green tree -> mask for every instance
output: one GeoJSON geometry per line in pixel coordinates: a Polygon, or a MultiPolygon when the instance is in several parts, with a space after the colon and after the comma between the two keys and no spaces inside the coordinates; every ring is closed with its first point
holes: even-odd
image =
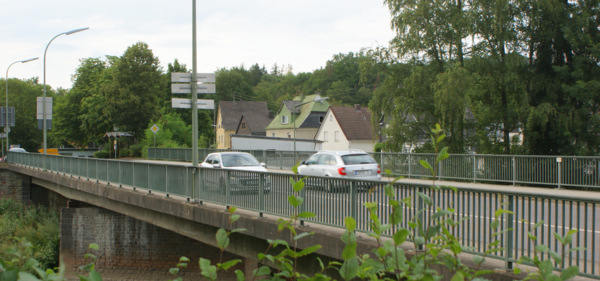
{"type": "Polygon", "coordinates": [[[108,110],[110,118],[113,123],[120,131],[133,133],[134,139],[142,137],[149,121],[158,117],[159,113],[159,109],[158,102],[166,82],[159,64],[159,60],[153,54],[146,43],[139,42],[129,47],[122,56],[112,62],[109,73],[110,79],[103,89],[108,103],[104,104],[108,110]]]}
{"type": "MultiPolygon", "coordinates": [[[[42,145],[42,131],[38,129],[38,123],[36,119],[36,97],[41,96],[43,86],[39,84],[37,78],[33,78],[27,80],[9,79],[9,107],[15,107],[15,126],[11,128],[9,135],[9,141],[11,145],[19,145],[29,151],[37,151],[42,145]]],[[[55,92],[47,85],[47,97],[54,97],[55,92]]],[[[4,79],[1,87],[6,87],[6,81],[4,79]]]]}
{"type": "Polygon", "coordinates": [[[100,142],[103,134],[110,126],[105,117],[96,115],[97,110],[91,110],[90,106],[102,106],[93,97],[100,94],[100,89],[102,86],[103,76],[107,67],[106,62],[96,58],[82,59],[74,77],[73,87],[64,95],[57,98],[53,117],[54,127],[51,133],[64,144],[68,144],[77,147],[83,147],[92,142],[100,142]],[[92,100],[96,104],[89,104],[92,100]]]}

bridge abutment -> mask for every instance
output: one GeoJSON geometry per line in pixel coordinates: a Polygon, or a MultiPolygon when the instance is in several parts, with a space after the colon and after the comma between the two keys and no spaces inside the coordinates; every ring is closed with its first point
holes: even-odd
{"type": "MultiPolygon", "coordinates": [[[[97,207],[86,206],[81,208],[62,208],[61,213],[61,234],[60,257],[62,262],[67,265],[67,275],[70,280],[79,280],[78,275],[84,275],[88,273],[78,268],[91,262],[83,256],[87,253],[93,253],[97,258],[96,263],[96,269],[102,276],[104,280],[167,280],[176,278],[168,273],[170,268],[175,267],[182,255],[190,259],[187,269],[182,269],[180,274],[184,279],[195,280],[202,279],[198,263],[200,257],[209,259],[213,265],[219,262],[220,252],[217,248],[139,220],[97,207]],[[87,247],[92,243],[98,244],[100,250],[90,251],[87,247]]],[[[247,276],[253,269],[252,261],[242,259],[243,263],[235,268],[246,272],[247,276]]],[[[219,280],[236,280],[232,269],[230,273],[219,273],[219,280]]],[[[240,258],[232,254],[224,253],[223,261],[240,258]]]]}

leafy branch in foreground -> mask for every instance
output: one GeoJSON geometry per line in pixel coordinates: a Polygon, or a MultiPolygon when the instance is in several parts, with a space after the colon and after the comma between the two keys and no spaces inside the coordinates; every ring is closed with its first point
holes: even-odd
{"type": "MultiPolygon", "coordinates": [[[[561,236],[557,233],[552,233],[561,246],[561,254],[551,251],[548,246],[536,244],[537,240],[537,236],[528,231],[528,239],[535,244],[534,253],[534,257],[522,256],[519,261],[519,264],[531,264],[538,270],[534,272],[529,272],[527,276],[524,280],[557,281],[567,280],[573,278],[579,274],[579,268],[576,266],[571,266],[565,269],[558,276],[554,271],[554,264],[560,264],[564,266],[564,262],[565,258],[568,253],[586,249],[581,247],[567,248],[572,242],[572,236],[578,232],[576,229],[571,229],[563,236],[561,236]],[[551,258],[543,259],[544,254],[551,258]]],[[[543,220],[533,226],[534,230],[540,227],[544,224],[543,220]]],[[[516,267],[513,273],[518,274],[522,272],[520,268],[516,267]]]]}

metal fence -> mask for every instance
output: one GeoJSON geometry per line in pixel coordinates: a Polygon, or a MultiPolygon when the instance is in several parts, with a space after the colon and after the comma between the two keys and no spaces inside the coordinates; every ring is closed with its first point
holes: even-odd
{"type": "MultiPolygon", "coordinates": [[[[470,154],[452,154],[436,167],[436,177],[441,180],[508,184],[515,185],[547,186],[552,187],[570,187],[590,189],[600,189],[600,157],[560,156],[489,155],[470,154]]],[[[431,172],[421,166],[420,160],[424,160],[431,164],[435,162],[435,154],[393,153],[369,153],[380,165],[382,171],[389,171],[391,176],[413,178],[428,178],[432,177],[431,172]]],[[[315,152],[296,152],[296,158],[293,151],[257,150],[244,150],[251,154],[271,168],[290,169],[299,161],[305,160],[315,152]]],[[[148,148],[148,158],[160,160],[191,161],[191,149],[148,148]]],[[[199,149],[199,162],[208,154],[218,150],[204,149],[199,149]]]]}
{"type": "MultiPolygon", "coordinates": [[[[554,265],[558,271],[577,264],[583,276],[600,279],[600,220],[600,196],[589,196],[590,192],[574,192],[567,196],[526,192],[512,193],[506,191],[481,188],[434,189],[422,184],[393,183],[393,195],[397,200],[407,199],[409,204],[403,205],[403,222],[397,227],[408,228],[411,220],[418,219],[425,225],[436,223],[428,211],[449,210],[454,221],[465,219],[462,223],[451,229],[453,235],[460,238],[461,244],[475,254],[484,254],[497,239],[503,251],[489,253],[487,257],[504,260],[508,269],[523,256],[533,257],[536,243],[548,246],[551,251],[566,255],[563,263],[554,265]],[[571,247],[581,247],[587,249],[574,252],[566,252],[553,233],[563,236],[572,229],[579,230],[573,237],[571,247]],[[499,231],[505,231],[498,235],[491,227],[495,219],[495,211],[502,208],[511,212],[499,218],[502,222],[499,231]],[[417,193],[427,194],[434,206],[427,210],[423,197],[417,193]],[[540,228],[533,228],[535,223],[544,220],[540,228]],[[528,239],[529,235],[537,236],[537,242],[528,239]]],[[[290,181],[291,174],[240,171],[194,167],[169,163],[136,162],[9,152],[9,162],[25,166],[112,184],[185,197],[200,202],[210,202],[254,211],[279,216],[289,216],[294,212],[287,199],[293,192],[290,181]]],[[[368,211],[364,206],[364,202],[375,202],[380,222],[385,224],[390,222],[392,211],[384,190],[386,185],[392,183],[350,180],[317,177],[306,179],[307,186],[300,195],[305,199],[299,210],[313,212],[316,216],[306,221],[343,228],[345,217],[354,217],[359,231],[368,232],[372,230],[368,211]]],[[[502,162],[503,157],[493,158],[479,158],[501,166],[512,161],[502,162]]],[[[476,167],[475,172],[482,174],[483,165],[476,167]]],[[[542,254],[541,259],[550,259],[550,254],[542,254]]],[[[469,158],[461,158],[469,166],[469,158]]],[[[410,160],[415,161],[421,158],[415,157],[410,160]]],[[[448,169],[452,165],[439,168],[448,169]]],[[[390,229],[386,234],[393,235],[390,229]]]]}

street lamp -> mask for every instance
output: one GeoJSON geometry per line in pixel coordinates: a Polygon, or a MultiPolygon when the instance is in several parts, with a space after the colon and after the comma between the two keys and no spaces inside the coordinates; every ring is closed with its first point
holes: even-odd
{"type": "Polygon", "coordinates": [[[49,46],[53,40],[62,35],[69,35],[83,31],[89,29],[89,27],[82,28],[73,30],[66,32],[61,33],[53,37],[47,45],[45,49],[44,55],[43,82],[43,88],[42,111],[43,133],[43,154],[47,154],[47,135],[46,112],[46,54],[49,46]]]}
{"type": "Polygon", "coordinates": [[[39,57],[34,57],[36,58],[25,59],[27,60],[22,60],[11,63],[7,69],[5,82],[6,86],[6,118],[5,129],[4,131],[6,135],[6,149],[8,152],[9,146],[9,131],[10,133],[9,124],[9,117],[8,108],[9,110],[8,101],[8,75],[9,71],[12,66],[13,65],[17,63],[24,63],[32,61],[39,59],[39,57]]]}
{"type": "Polygon", "coordinates": [[[293,108],[292,115],[294,118],[293,124],[294,144],[294,155],[297,159],[296,144],[296,118],[295,114],[296,108],[301,106],[312,102],[316,102],[323,103],[323,101],[328,99],[330,97],[326,97],[322,98],[319,98],[302,103],[294,106],[293,108]]]}

